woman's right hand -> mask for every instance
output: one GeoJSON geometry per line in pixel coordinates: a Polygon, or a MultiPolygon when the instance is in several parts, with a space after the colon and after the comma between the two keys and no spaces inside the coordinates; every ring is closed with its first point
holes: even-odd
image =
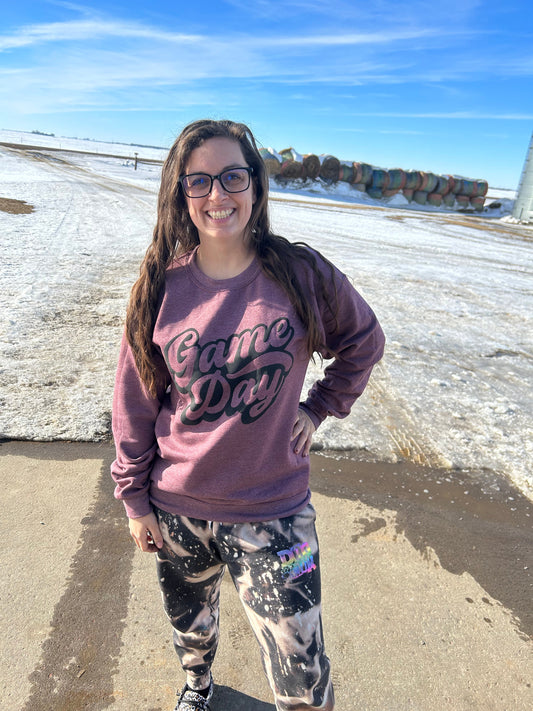
{"type": "Polygon", "coordinates": [[[129,519],[129,525],[130,533],[140,551],[154,553],[163,547],[163,540],[157,518],[154,513],[151,513],[139,518],[129,519]]]}

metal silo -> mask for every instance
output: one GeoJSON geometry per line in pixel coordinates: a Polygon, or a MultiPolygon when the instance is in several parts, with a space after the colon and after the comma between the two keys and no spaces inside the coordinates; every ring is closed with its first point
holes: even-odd
{"type": "Polygon", "coordinates": [[[524,165],[519,185],[517,195],[513,208],[512,216],[521,222],[529,222],[533,220],[533,134],[531,140],[524,165]]]}

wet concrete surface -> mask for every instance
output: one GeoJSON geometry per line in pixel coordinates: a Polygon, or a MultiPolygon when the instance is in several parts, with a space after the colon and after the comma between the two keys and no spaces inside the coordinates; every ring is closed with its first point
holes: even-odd
{"type": "MultiPolygon", "coordinates": [[[[469,574],[492,596],[515,613],[517,624],[525,636],[533,637],[533,503],[506,480],[489,472],[466,472],[432,469],[407,463],[376,465],[337,455],[316,458],[317,463],[323,461],[325,465],[313,467],[312,489],[325,495],[356,500],[377,508],[385,506],[397,511],[396,526],[422,555],[430,549],[435,552],[442,567],[454,575],[469,574]]],[[[366,535],[380,524],[378,519],[367,524],[368,528],[358,535],[366,535]]]]}
{"type": "MultiPolygon", "coordinates": [[[[504,481],[487,473],[440,471],[410,465],[359,462],[347,456],[335,457],[312,454],[312,485],[320,535],[326,641],[332,662],[338,709],[404,711],[415,709],[529,709],[533,707],[532,611],[533,504],[504,481]]],[[[0,607],[0,708],[9,711],[95,711],[110,708],[120,711],[169,711],[174,708],[176,688],[184,681],[172,648],[171,631],[162,609],[152,556],[138,552],[130,541],[122,505],[114,500],[109,468],[114,452],[110,444],[3,442],[0,447],[0,475],[3,480],[0,532],[3,541],[0,607]]],[[[212,704],[213,711],[274,711],[256,646],[229,578],[223,582],[220,647],[214,667],[216,689],[212,704]]]]}

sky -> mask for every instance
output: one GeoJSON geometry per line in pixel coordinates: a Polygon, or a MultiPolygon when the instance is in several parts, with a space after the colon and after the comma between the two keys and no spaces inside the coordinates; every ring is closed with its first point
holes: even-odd
{"type": "Polygon", "coordinates": [[[367,162],[379,167],[413,169],[485,179],[494,187],[517,188],[533,130],[533,3],[529,0],[444,0],[440,2],[421,0],[207,0],[191,1],[89,0],[80,3],[55,0],[3,2],[0,32],[0,128],[52,133],[56,135],[169,147],[185,124],[199,118],[229,118],[249,124],[261,145],[279,150],[292,146],[300,153],[332,154],[343,160],[367,162]]]}

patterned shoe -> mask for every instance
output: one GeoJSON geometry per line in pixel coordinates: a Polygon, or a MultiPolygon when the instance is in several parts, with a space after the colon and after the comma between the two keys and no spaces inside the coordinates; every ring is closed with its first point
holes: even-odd
{"type": "Polygon", "coordinates": [[[192,690],[185,683],[185,685],[180,693],[177,704],[174,711],[211,711],[208,703],[212,696],[214,689],[213,680],[212,677],[208,689],[208,693],[206,697],[192,690]]]}

